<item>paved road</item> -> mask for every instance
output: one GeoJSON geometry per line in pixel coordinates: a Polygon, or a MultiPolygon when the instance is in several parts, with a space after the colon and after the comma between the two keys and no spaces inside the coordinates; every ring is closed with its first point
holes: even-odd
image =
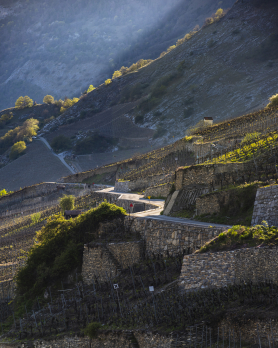
{"type": "Polygon", "coordinates": [[[158,209],[148,210],[142,212],[131,214],[133,216],[140,218],[149,219],[153,219],[162,221],[166,221],[176,223],[183,223],[183,224],[207,227],[211,226],[229,228],[233,226],[218,224],[203,222],[198,221],[184,218],[179,218],[162,215],[160,213],[164,207],[164,200],[152,200],[145,199],[143,195],[125,193],[114,191],[114,187],[111,187],[97,192],[104,192],[108,193],[112,195],[114,194],[121,195],[118,199],[123,199],[137,201],[141,202],[150,203],[158,206],[158,209]]]}
{"type": "Polygon", "coordinates": [[[38,137],[38,140],[41,140],[47,147],[47,148],[51,150],[54,156],[58,157],[61,162],[70,170],[72,174],[76,174],[77,172],[78,171],[74,171],[72,167],[67,164],[62,155],[59,155],[55,154],[53,150],[50,145],[45,138],[41,137],[38,137]]]}

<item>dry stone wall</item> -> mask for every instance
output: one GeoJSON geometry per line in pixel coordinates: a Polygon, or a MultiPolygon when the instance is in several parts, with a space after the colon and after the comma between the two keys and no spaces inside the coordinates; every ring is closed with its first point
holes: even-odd
{"type": "Polygon", "coordinates": [[[89,348],[87,347],[95,348],[131,348],[135,347],[144,348],[171,348],[171,344],[173,340],[172,336],[161,335],[150,332],[136,331],[110,331],[105,332],[100,332],[97,339],[92,339],[91,347],[88,337],[67,337],[59,338],[47,341],[39,339],[33,342],[17,343],[0,343],[0,348],[11,348],[9,347],[18,348],[89,348]],[[134,340],[137,340],[138,345],[134,346],[134,340]]]}
{"type": "Polygon", "coordinates": [[[103,187],[93,187],[89,185],[83,184],[70,184],[68,183],[63,185],[53,182],[48,183],[43,183],[24,188],[20,190],[0,198],[0,211],[6,210],[12,208],[13,210],[20,209],[25,206],[33,206],[36,204],[49,201],[56,200],[64,194],[72,194],[76,196],[80,196],[88,194],[92,191],[101,189],[103,187]]]}
{"type": "Polygon", "coordinates": [[[179,281],[182,290],[192,290],[200,288],[217,288],[244,281],[255,283],[271,279],[274,283],[278,283],[278,248],[273,248],[265,247],[263,248],[249,248],[223,252],[209,253],[201,253],[184,256],[183,264],[179,281]]]}
{"type": "Polygon", "coordinates": [[[88,171],[75,174],[62,178],[61,182],[66,183],[81,183],[85,180],[94,177],[95,175],[108,174],[116,173],[118,169],[118,165],[116,164],[114,165],[108,165],[104,167],[96,168],[88,171]]]}
{"type": "Polygon", "coordinates": [[[190,224],[165,221],[149,218],[138,218],[131,217],[129,220],[128,216],[125,220],[125,224],[129,226],[132,232],[140,234],[145,243],[145,252],[148,254],[165,254],[168,252],[171,254],[179,253],[184,251],[191,252],[197,249],[208,241],[215,237],[225,230],[225,227],[214,227],[190,224]]]}
{"type": "Polygon", "coordinates": [[[278,226],[278,185],[274,185],[267,187],[263,188],[259,188],[257,191],[254,207],[252,219],[252,225],[262,224],[262,221],[266,221],[270,226],[278,226]]]}
{"type": "Polygon", "coordinates": [[[101,282],[107,281],[109,276],[112,279],[118,275],[123,270],[136,263],[140,262],[142,255],[142,242],[138,241],[134,242],[109,243],[105,244],[97,243],[85,246],[83,254],[82,276],[83,280],[86,284],[92,284],[92,282],[96,277],[101,282]]]}
{"type": "Polygon", "coordinates": [[[209,185],[213,182],[216,188],[221,187],[221,180],[223,185],[233,183],[239,178],[243,179],[242,178],[249,166],[248,164],[240,163],[233,164],[232,162],[228,164],[214,164],[195,166],[187,167],[183,168],[179,168],[176,173],[176,183],[175,181],[176,190],[181,190],[184,186],[209,185]],[[218,176],[222,178],[220,179],[218,177],[218,176]]]}
{"type": "Polygon", "coordinates": [[[145,190],[144,197],[146,198],[150,196],[153,197],[167,197],[172,187],[172,183],[167,183],[159,185],[150,187],[149,187],[145,190]]]}
{"type": "Polygon", "coordinates": [[[134,191],[139,191],[144,190],[149,187],[152,186],[156,186],[158,182],[162,182],[164,183],[165,181],[169,182],[173,182],[174,180],[174,175],[163,174],[161,175],[154,175],[143,178],[137,179],[139,180],[129,181],[119,181],[115,183],[115,191],[126,193],[134,191]]]}

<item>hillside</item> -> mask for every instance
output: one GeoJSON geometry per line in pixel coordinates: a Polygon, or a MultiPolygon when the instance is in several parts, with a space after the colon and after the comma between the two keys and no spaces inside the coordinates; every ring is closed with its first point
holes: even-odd
{"type": "Polygon", "coordinates": [[[260,107],[266,103],[268,98],[277,92],[277,81],[275,71],[278,55],[277,3],[271,2],[261,7],[252,1],[236,2],[226,16],[200,30],[187,41],[174,49],[167,54],[135,72],[115,79],[109,86],[103,85],[90,93],[56,120],[52,124],[61,125],[70,117],[78,117],[82,111],[86,111],[89,118],[91,111],[108,109],[111,105],[133,101],[138,101],[138,106],[134,109],[129,111],[127,115],[143,127],[160,130],[156,142],[171,142],[174,137],[182,137],[187,128],[205,116],[211,116],[217,121],[237,116],[260,107]]]}
{"type": "MultiPolygon", "coordinates": [[[[59,98],[78,96],[91,84],[98,85],[123,65],[128,66],[140,59],[154,59],[187,32],[197,25],[201,25],[205,19],[217,10],[217,4],[212,0],[185,1],[175,0],[166,0],[162,2],[157,0],[145,1],[123,0],[119,1],[109,0],[102,2],[83,0],[78,1],[78,6],[74,0],[50,1],[38,0],[20,1],[5,1],[0,3],[0,31],[1,35],[0,52],[1,57],[0,72],[0,109],[13,106],[16,99],[23,94],[28,95],[39,103],[47,93],[59,98]]],[[[225,0],[220,3],[225,9],[233,4],[234,0],[225,0]]]]}
{"type": "Polygon", "coordinates": [[[28,145],[26,153],[16,160],[10,163],[3,168],[0,168],[0,189],[5,188],[9,190],[15,190],[41,182],[56,181],[64,175],[69,175],[70,172],[60,161],[41,141],[36,140],[28,145]]]}

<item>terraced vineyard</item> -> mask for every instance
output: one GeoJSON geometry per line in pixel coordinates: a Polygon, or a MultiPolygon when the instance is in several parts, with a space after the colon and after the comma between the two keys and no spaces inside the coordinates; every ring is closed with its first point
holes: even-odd
{"type": "Polygon", "coordinates": [[[145,155],[138,158],[137,161],[143,163],[135,169],[129,171],[122,174],[120,177],[121,180],[136,180],[141,178],[145,178],[149,176],[158,175],[169,174],[173,174],[178,166],[190,165],[195,162],[194,156],[190,150],[186,147],[187,143],[191,141],[191,138],[185,138],[166,147],[151,152],[145,155]]]}
{"type": "Polygon", "coordinates": [[[211,141],[223,138],[233,138],[235,139],[243,137],[248,133],[259,132],[264,134],[273,131],[277,129],[278,123],[278,112],[276,106],[271,108],[266,108],[259,111],[223,122],[214,125],[204,129],[194,131],[192,135],[196,135],[203,136],[203,141],[211,141]]]}

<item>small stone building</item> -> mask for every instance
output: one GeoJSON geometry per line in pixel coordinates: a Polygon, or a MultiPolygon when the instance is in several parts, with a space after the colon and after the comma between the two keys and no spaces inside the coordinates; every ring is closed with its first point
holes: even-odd
{"type": "Polygon", "coordinates": [[[213,118],[211,117],[204,117],[204,124],[207,125],[213,125],[213,118]]]}

